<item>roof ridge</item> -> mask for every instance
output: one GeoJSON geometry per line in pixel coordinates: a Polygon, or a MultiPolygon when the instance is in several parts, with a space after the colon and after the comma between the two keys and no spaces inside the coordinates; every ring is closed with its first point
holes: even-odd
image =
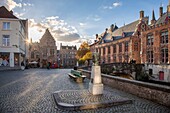
{"type": "Polygon", "coordinates": [[[5,6],[1,6],[0,9],[0,18],[9,18],[18,19],[15,15],[8,10],[5,6]]]}
{"type": "Polygon", "coordinates": [[[134,21],[121,27],[115,30],[115,31],[122,28],[129,26],[138,21],[140,20],[135,20],[137,21],[134,21]]]}

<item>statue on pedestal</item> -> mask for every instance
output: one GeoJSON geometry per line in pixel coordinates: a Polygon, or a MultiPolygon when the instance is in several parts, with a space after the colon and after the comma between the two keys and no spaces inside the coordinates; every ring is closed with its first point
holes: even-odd
{"type": "Polygon", "coordinates": [[[101,67],[99,65],[99,54],[98,53],[94,53],[92,57],[94,58],[92,58],[93,64],[91,74],[91,79],[89,85],[89,91],[94,95],[99,95],[103,94],[103,86],[101,76],[101,67]]]}
{"type": "Polygon", "coordinates": [[[98,66],[99,64],[99,54],[98,53],[94,53],[92,57],[92,61],[94,66],[98,66]]]}

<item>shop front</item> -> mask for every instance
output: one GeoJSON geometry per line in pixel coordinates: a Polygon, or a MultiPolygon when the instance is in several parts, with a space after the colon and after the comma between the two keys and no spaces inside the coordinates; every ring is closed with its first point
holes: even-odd
{"type": "Polygon", "coordinates": [[[10,66],[8,67],[20,66],[21,61],[25,60],[24,59],[24,55],[23,55],[20,53],[6,52],[0,52],[0,66],[10,66]]]}

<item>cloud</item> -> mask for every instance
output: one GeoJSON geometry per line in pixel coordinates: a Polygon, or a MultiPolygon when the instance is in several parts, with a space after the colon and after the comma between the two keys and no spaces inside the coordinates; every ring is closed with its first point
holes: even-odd
{"type": "Polygon", "coordinates": [[[59,41],[70,42],[79,40],[80,39],[80,35],[76,33],[71,33],[73,34],[68,34],[63,36],[59,36],[57,35],[56,37],[58,42],[59,41]]]}
{"type": "Polygon", "coordinates": [[[27,3],[17,3],[13,0],[0,0],[0,6],[4,6],[9,10],[11,10],[17,7],[21,8],[25,6],[33,6],[33,4],[27,3]]]}
{"type": "Polygon", "coordinates": [[[113,7],[117,7],[122,5],[122,3],[120,2],[114,2],[113,5],[113,7]]]}
{"type": "Polygon", "coordinates": [[[87,24],[85,23],[79,23],[80,26],[85,26],[87,24]]]}
{"type": "Polygon", "coordinates": [[[95,20],[93,21],[100,21],[102,19],[98,17],[97,17],[93,19],[95,20]]]}
{"type": "Polygon", "coordinates": [[[20,13],[14,12],[14,15],[17,17],[22,18],[22,16],[26,13],[20,13]]]}
{"type": "Polygon", "coordinates": [[[122,3],[120,2],[115,2],[111,5],[113,6],[103,6],[103,9],[109,9],[110,10],[117,7],[122,6],[122,3]]]}
{"type": "Polygon", "coordinates": [[[46,17],[47,21],[48,20],[58,19],[60,17],[56,16],[52,16],[50,17],[46,17]]]}
{"type": "MultiPolygon", "coordinates": [[[[44,18],[41,22],[35,22],[37,21],[33,19],[29,19],[29,29],[34,29],[35,31],[35,29],[39,32],[43,34],[47,28],[48,28],[54,37],[57,41],[64,41],[69,42],[78,40],[80,37],[76,28],[73,26],[68,25],[64,20],[62,20],[57,16],[50,16],[52,17],[48,17],[44,18]]],[[[33,34],[29,34],[32,36],[33,36],[33,34]]],[[[41,38],[40,36],[39,38],[41,38]]]]}
{"type": "Polygon", "coordinates": [[[97,15],[89,15],[86,19],[88,20],[99,21],[102,19],[97,15]]]}
{"type": "Polygon", "coordinates": [[[111,6],[103,6],[103,9],[113,9],[113,7],[111,6]]]}

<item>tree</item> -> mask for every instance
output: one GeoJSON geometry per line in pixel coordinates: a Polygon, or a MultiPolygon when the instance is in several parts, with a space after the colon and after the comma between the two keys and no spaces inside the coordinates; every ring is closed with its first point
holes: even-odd
{"type": "Polygon", "coordinates": [[[92,58],[92,54],[90,50],[90,48],[87,42],[83,42],[80,46],[77,52],[76,57],[78,60],[79,61],[82,63],[83,63],[87,60],[91,59],[92,58]]]}

